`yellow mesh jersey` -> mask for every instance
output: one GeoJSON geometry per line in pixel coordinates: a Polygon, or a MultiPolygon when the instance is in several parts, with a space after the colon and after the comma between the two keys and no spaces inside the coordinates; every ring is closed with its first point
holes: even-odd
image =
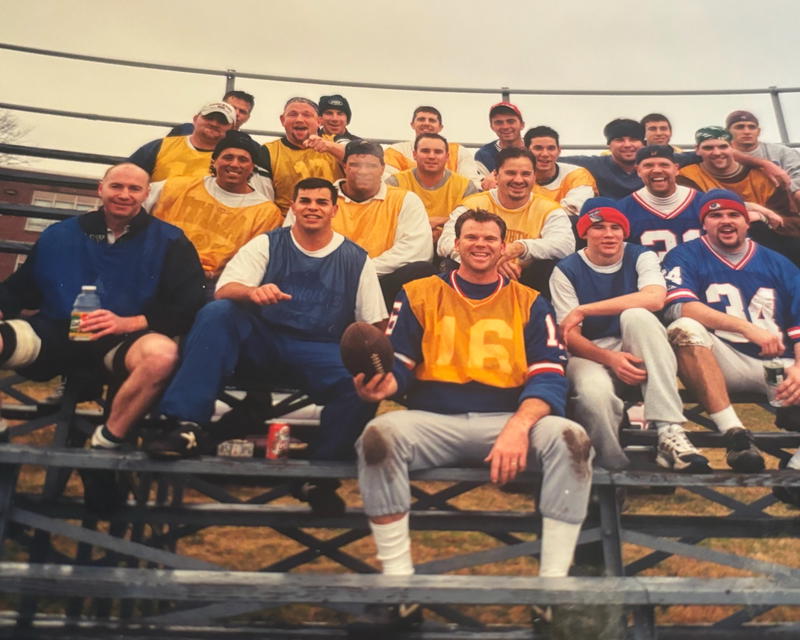
{"type": "Polygon", "coordinates": [[[204,270],[217,276],[225,265],[241,246],[260,233],[276,228],[282,224],[283,216],[275,203],[267,201],[256,205],[240,207],[227,206],[210,195],[205,187],[203,178],[184,178],[168,179],[152,212],[154,216],[181,228],[197,250],[204,270]]]}
{"type": "Polygon", "coordinates": [[[683,167],[679,173],[679,184],[681,176],[687,178],[696,184],[701,191],[706,191],[717,188],[727,189],[736,192],[746,201],[765,205],[776,189],[772,182],[763,172],[752,169],[740,180],[735,182],[718,180],[703,170],[700,164],[694,164],[683,167]]]}
{"type": "Polygon", "coordinates": [[[291,203],[295,184],[301,180],[311,177],[319,177],[334,182],[344,176],[337,161],[332,155],[318,152],[312,149],[295,149],[288,146],[279,139],[265,144],[270,156],[272,175],[275,197],[275,203],[285,215],[291,203]]]}
{"type": "Polygon", "coordinates": [[[332,228],[367,251],[370,258],[375,258],[389,249],[394,245],[399,214],[406,194],[406,190],[386,185],[386,198],[382,200],[375,198],[363,203],[348,200],[341,194],[338,200],[338,211],[332,221],[332,228]]]}
{"type": "Polygon", "coordinates": [[[211,151],[200,151],[193,148],[188,141],[188,136],[164,137],[156,159],[155,164],[151,177],[152,182],[162,181],[172,177],[188,176],[193,177],[201,177],[210,175],[211,151]]]}
{"type": "MultiPolygon", "coordinates": [[[[391,146],[384,150],[384,158],[385,164],[394,167],[399,171],[405,171],[416,167],[416,163],[413,158],[405,155],[399,150],[391,146]]],[[[458,159],[460,148],[460,144],[450,142],[448,145],[449,156],[446,168],[455,173],[457,171],[458,159]]],[[[410,148],[413,149],[413,140],[410,144],[410,148]]]]}
{"type": "MultiPolygon", "coordinates": [[[[511,388],[522,386],[526,380],[528,366],[525,347],[524,328],[528,321],[531,307],[539,293],[514,281],[482,300],[470,300],[436,275],[404,284],[411,310],[423,329],[422,344],[422,360],[415,372],[418,379],[457,383],[477,382],[500,388],[511,388]]],[[[455,285],[454,271],[450,278],[455,285]]]]}
{"type": "Polygon", "coordinates": [[[516,209],[508,209],[504,207],[491,196],[489,191],[469,196],[463,200],[461,204],[469,209],[484,209],[499,216],[505,221],[507,226],[506,243],[510,243],[521,239],[535,239],[541,237],[541,230],[548,216],[554,211],[560,208],[559,204],[549,199],[534,197],[523,207],[516,209]]]}
{"type": "Polygon", "coordinates": [[[534,195],[543,196],[559,203],[563,200],[566,195],[570,190],[579,186],[590,186],[596,194],[597,190],[596,182],[590,172],[584,168],[580,167],[575,168],[560,176],[554,181],[546,185],[535,184],[533,191],[534,195]]]}
{"type": "Polygon", "coordinates": [[[461,202],[470,182],[466,177],[451,172],[447,181],[437,189],[427,189],[421,185],[413,175],[413,170],[406,170],[393,175],[398,181],[399,187],[415,193],[420,197],[424,204],[429,217],[448,216],[461,202]]]}

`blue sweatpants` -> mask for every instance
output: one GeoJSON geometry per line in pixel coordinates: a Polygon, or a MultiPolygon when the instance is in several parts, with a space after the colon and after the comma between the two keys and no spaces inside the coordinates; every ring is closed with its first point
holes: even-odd
{"type": "Polygon", "coordinates": [[[363,403],[355,392],[351,375],[342,364],[338,343],[308,341],[276,330],[245,306],[228,300],[210,302],[198,313],[192,328],[182,346],[181,364],[162,398],[159,411],[171,417],[203,424],[210,420],[217,396],[238,365],[263,373],[267,382],[302,390],[317,404],[324,405],[321,414],[319,434],[311,446],[310,458],[320,460],[347,460],[355,457],[354,444],[366,424],[374,415],[377,405],[363,403]]]}

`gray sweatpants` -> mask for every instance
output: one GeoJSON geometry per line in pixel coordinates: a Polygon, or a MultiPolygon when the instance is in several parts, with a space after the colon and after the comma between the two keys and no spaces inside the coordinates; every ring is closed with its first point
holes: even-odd
{"type": "MultiPolygon", "coordinates": [[[[612,470],[625,468],[630,463],[619,442],[619,427],[623,414],[624,404],[614,391],[626,387],[605,366],[594,361],[578,357],[570,357],[567,366],[567,376],[571,384],[570,411],[575,420],[586,427],[597,454],[597,461],[600,466],[612,470]]],[[[685,422],[676,380],[677,362],[663,326],[653,313],[641,308],[626,309],[620,316],[621,339],[613,349],[629,352],[643,360],[647,371],[647,380],[642,384],[645,420],[666,422],[679,424],[685,422]]]]}
{"type": "MultiPolygon", "coordinates": [[[[384,413],[370,422],[356,445],[358,457],[359,481],[366,514],[371,517],[409,512],[411,501],[408,471],[454,465],[485,465],[484,460],[511,414],[505,413],[474,413],[447,415],[415,410],[384,413]]],[[[585,431],[577,424],[565,418],[546,416],[536,423],[530,434],[530,448],[527,469],[543,471],[539,511],[543,516],[574,524],[581,523],[585,518],[592,477],[591,468],[592,451],[585,431]]]]}

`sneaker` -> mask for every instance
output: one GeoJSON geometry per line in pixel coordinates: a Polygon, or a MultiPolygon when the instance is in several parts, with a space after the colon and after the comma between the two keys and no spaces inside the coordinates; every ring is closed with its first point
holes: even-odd
{"type": "MultiPolygon", "coordinates": [[[[800,507],[800,487],[792,486],[775,486],[772,490],[773,496],[782,502],[796,507],[800,507]]],[[[782,460],[779,465],[779,469],[786,469],[788,466],[789,460],[782,460]]],[[[792,460],[800,456],[800,450],[797,451],[792,458],[792,460]]],[[[791,470],[798,471],[797,469],[793,469],[791,470]]]]}
{"type": "MultiPolygon", "coordinates": [[[[84,503],[88,511],[101,515],[106,515],[114,512],[123,505],[127,503],[128,496],[131,486],[128,472],[105,469],[80,469],[79,474],[84,486],[84,503]]],[[[90,446],[89,449],[95,451],[117,451],[107,448],[90,446]]]]}
{"type": "Polygon", "coordinates": [[[300,481],[292,483],[290,490],[291,494],[300,501],[308,503],[314,515],[329,517],[343,516],[345,512],[345,503],[336,491],[341,484],[336,480],[315,480],[313,481],[300,481]]]}
{"type": "Polygon", "coordinates": [[[711,470],[708,463],[708,459],[700,453],[689,440],[683,428],[677,424],[672,424],[659,429],[656,461],[659,466],[677,471],[689,473],[709,473],[711,470]]]}
{"type": "Polygon", "coordinates": [[[169,460],[201,456],[205,442],[205,436],[198,424],[191,422],[180,422],[177,426],[168,431],[157,436],[148,442],[144,448],[145,452],[153,458],[169,460]]]}
{"type": "Polygon", "coordinates": [[[734,471],[742,473],[757,473],[764,470],[765,466],[763,457],[755,445],[752,433],[743,427],[735,427],[725,432],[723,437],[727,452],[726,459],[727,463],[734,471]]]}
{"type": "MultiPolygon", "coordinates": [[[[406,632],[419,628],[423,623],[422,608],[419,604],[414,603],[410,604],[388,605],[366,605],[364,619],[352,623],[347,626],[348,636],[351,640],[375,640],[379,638],[383,640],[388,640],[395,637],[394,632],[406,632]]],[[[406,637],[404,633],[401,637],[406,637]]]]}

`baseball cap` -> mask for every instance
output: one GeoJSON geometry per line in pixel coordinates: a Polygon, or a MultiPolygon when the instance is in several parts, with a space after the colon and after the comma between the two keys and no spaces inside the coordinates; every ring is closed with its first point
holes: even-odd
{"type": "Polygon", "coordinates": [[[228,123],[232,125],[236,123],[236,113],[234,108],[229,104],[222,102],[210,102],[202,106],[198,112],[198,115],[207,116],[213,113],[219,113],[223,115],[228,123]]]}

